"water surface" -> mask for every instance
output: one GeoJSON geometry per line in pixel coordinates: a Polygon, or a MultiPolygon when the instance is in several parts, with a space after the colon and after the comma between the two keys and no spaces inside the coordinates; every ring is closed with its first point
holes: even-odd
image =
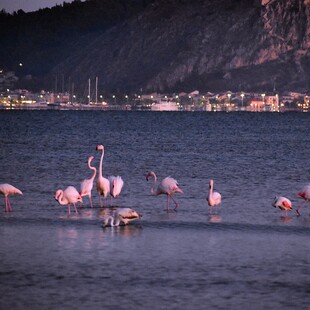
{"type": "Polygon", "coordinates": [[[294,196],[310,179],[309,157],[310,151],[309,114],[293,113],[182,113],[71,111],[0,111],[0,183],[9,183],[21,189],[25,195],[11,197],[13,212],[6,215],[1,195],[0,232],[0,286],[3,293],[0,302],[0,309],[23,309],[33,307],[48,309],[103,309],[238,309],[242,307],[254,309],[308,309],[310,300],[309,277],[310,246],[308,239],[310,228],[309,205],[302,210],[302,216],[298,217],[291,211],[288,216],[271,206],[274,195],[282,195],[291,199],[294,209],[302,202],[294,196]],[[87,167],[88,156],[95,155],[94,166],[99,167],[100,153],[95,150],[97,143],[105,146],[103,175],[121,175],[125,183],[121,196],[113,206],[133,208],[143,215],[142,219],[124,227],[102,228],[103,216],[112,213],[114,209],[101,209],[95,188],[92,195],[95,208],[91,209],[86,197],[78,215],[67,216],[67,207],[58,205],[54,198],[55,190],[72,185],[78,188],[82,180],[91,176],[91,172],[87,167]],[[155,170],[159,179],[168,176],[176,178],[184,192],[175,196],[180,205],[177,212],[165,212],[166,196],[152,197],[149,192],[150,183],[145,180],[147,170],[155,170]],[[211,177],[223,198],[221,206],[211,214],[206,202],[208,183],[211,177]]]}

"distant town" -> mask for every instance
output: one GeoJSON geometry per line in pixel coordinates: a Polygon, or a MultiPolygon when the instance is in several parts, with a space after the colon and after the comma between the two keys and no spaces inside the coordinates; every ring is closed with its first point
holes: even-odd
{"type": "Polygon", "coordinates": [[[202,93],[197,90],[187,93],[183,92],[170,94],[151,93],[145,94],[141,92],[137,94],[116,94],[102,95],[97,89],[93,92],[89,90],[87,95],[79,96],[73,92],[61,91],[63,92],[41,90],[39,93],[34,93],[25,89],[10,89],[14,83],[15,79],[14,72],[6,72],[0,71],[0,109],[32,109],[97,110],[116,110],[161,111],[183,111],[236,112],[240,111],[255,112],[284,112],[288,111],[305,112],[309,112],[309,93],[289,92],[278,94],[275,89],[273,92],[262,92],[258,93],[250,92],[239,92],[225,91],[217,93],[211,92],[202,93]]]}

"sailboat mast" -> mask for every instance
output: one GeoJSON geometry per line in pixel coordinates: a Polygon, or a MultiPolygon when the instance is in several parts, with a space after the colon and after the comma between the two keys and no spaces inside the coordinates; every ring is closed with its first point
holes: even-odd
{"type": "Polygon", "coordinates": [[[98,98],[98,77],[96,77],[96,94],[95,92],[96,100],[96,104],[97,106],[98,98]]]}
{"type": "Polygon", "coordinates": [[[89,77],[88,84],[88,104],[90,104],[90,88],[91,82],[89,77]]]}

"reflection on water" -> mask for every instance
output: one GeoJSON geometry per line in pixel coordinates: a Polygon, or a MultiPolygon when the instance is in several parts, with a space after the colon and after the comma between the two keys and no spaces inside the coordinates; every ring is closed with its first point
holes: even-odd
{"type": "Polygon", "coordinates": [[[221,216],[216,214],[217,215],[210,215],[208,219],[209,222],[214,223],[218,223],[222,221],[222,220],[221,216]]]}
{"type": "Polygon", "coordinates": [[[142,224],[127,224],[129,225],[112,226],[114,227],[108,226],[102,226],[103,231],[105,235],[109,235],[111,237],[121,237],[130,238],[139,236],[142,232],[143,227],[142,224]]]}
{"type": "Polygon", "coordinates": [[[288,216],[284,215],[286,216],[281,216],[280,219],[281,222],[284,223],[290,223],[292,220],[292,218],[288,216]]]}

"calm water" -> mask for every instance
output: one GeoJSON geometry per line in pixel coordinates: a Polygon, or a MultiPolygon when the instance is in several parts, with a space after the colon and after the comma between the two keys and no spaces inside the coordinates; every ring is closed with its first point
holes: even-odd
{"type": "Polygon", "coordinates": [[[65,111],[0,111],[0,183],[9,182],[24,191],[24,196],[11,196],[13,211],[10,215],[5,213],[3,196],[0,197],[0,267],[1,309],[78,309],[255,309],[310,309],[310,279],[309,275],[310,249],[309,237],[310,229],[309,205],[302,210],[302,217],[297,217],[293,211],[287,217],[271,206],[274,195],[288,196],[296,209],[300,202],[294,195],[310,180],[310,114],[184,113],[65,111]],[[125,184],[117,205],[121,207],[131,207],[143,214],[143,218],[125,227],[101,228],[103,213],[112,211],[99,208],[98,196],[93,189],[94,209],[89,208],[88,198],[84,197],[84,207],[79,214],[67,219],[67,207],[58,205],[54,198],[55,190],[72,185],[78,188],[82,180],[91,176],[86,159],[94,154],[94,165],[99,166],[100,153],[95,151],[96,144],[105,144],[103,175],[122,175],[125,184]],[[184,193],[175,196],[181,206],[177,212],[165,212],[166,196],[152,197],[144,176],[149,169],[155,171],[160,179],[169,175],[177,179],[184,193]],[[223,199],[217,213],[210,214],[206,201],[209,178],[214,178],[215,190],[221,192],[223,199]]]}

